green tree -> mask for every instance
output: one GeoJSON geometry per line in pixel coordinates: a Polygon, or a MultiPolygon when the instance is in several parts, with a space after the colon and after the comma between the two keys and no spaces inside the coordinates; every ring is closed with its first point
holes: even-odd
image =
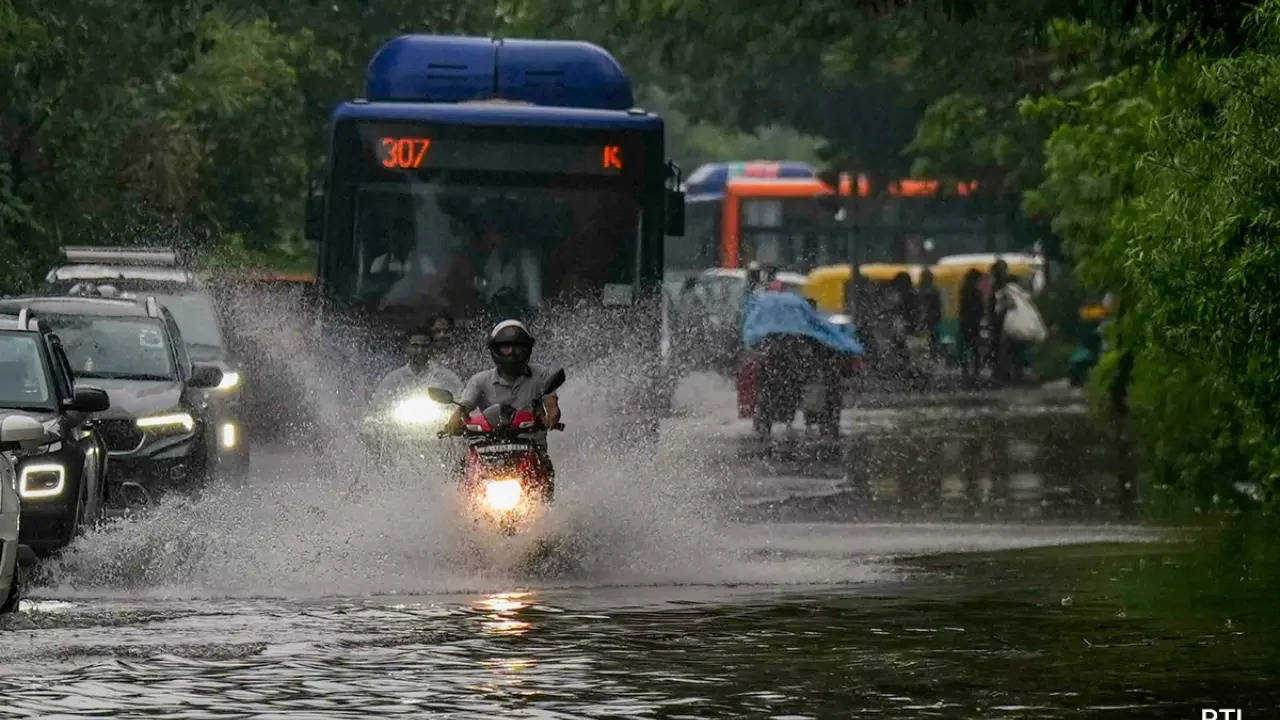
{"type": "Polygon", "coordinates": [[[1280,134],[1271,119],[1280,100],[1280,2],[1266,0],[1250,16],[1251,39],[1240,52],[1221,58],[1192,51],[1131,68],[1091,87],[1079,103],[1049,97],[1027,106],[1027,112],[1059,114],[1062,121],[1047,143],[1046,181],[1028,200],[1053,213],[1055,228],[1065,236],[1083,277],[1119,293],[1123,312],[1112,332],[1113,353],[1129,353],[1135,359],[1131,404],[1160,481],[1189,490],[1203,502],[1242,500],[1241,488],[1254,487],[1275,508],[1280,487],[1280,344],[1275,328],[1280,326],[1280,217],[1274,149],[1280,146],[1280,134]]]}

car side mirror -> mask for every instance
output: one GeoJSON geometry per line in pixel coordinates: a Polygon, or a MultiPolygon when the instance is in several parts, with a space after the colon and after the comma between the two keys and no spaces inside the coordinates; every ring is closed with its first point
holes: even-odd
{"type": "Polygon", "coordinates": [[[454,395],[449,391],[441,388],[433,387],[429,387],[427,391],[428,395],[432,401],[441,404],[450,405],[455,404],[454,395]]]}
{"type": "Polygon", "coordinates": [[[221,369],[215,365],[196,364],[193,368],[192,375],[189,384],[191,387],[204,389],[217,387],[221,383],[223,376],[221,369]]]}
{"type": "Polygon", "coordinates": [[[4,418],[0,426],[0,450],[11,450],[15,449],[32,450],[43,442],[46,434],[43,425],[38,421],[30,417],[22,415],[15,415],[4,418]]]}
{"type": "Polygon", "coordinates": [[[88,413],[93,413],[105,411],[110,408],[110,401],[108,393],[102,389],[91,387],[76,387],[73,399],[70,404],[70,408],[77,411],[88,413]]]}
{"type": "Polygon", "coordinates": [[[685,192],[677,190],[666,190],[665,195],[665,235],[679,237],[685,236],[685,192]]]}

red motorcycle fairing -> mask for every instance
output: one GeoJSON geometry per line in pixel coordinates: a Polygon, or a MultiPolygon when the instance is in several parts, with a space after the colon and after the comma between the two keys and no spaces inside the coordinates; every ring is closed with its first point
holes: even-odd
{"type": "Polygon", "coordinates": [[[516,534],[537,513],[537,509],[551,502],[554,489],[553,471],[544,451],[528,436],[540,428],[539,417],[530,410],[517,411],[509,407],[494,406],[481,413],[474,413],[464,422],[469,443],[459,482],[460,495],[471,507],[477,518],[486,518],[505,534],[516,534]],[[514,480],[519,484],[519,491],[513,495],[500,486],[514,480]]]}

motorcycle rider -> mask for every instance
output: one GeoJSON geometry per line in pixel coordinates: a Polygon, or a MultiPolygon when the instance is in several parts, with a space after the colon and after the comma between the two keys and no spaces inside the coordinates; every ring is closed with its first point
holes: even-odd
{"type": "Polygon", "coordinates": [[[443,353],[447,348],[454,326],[453,319],[444,313],[436,316],[427,324],[410,331],[407,338],[406,351],[407,361],[405,365],[392,370],[379,381],[372,394],[371,405],[376,407],[417,391],[425,394],[427,387],[439,387],[454,392],[459,392],[463,385],[458,375],[434,360],[433,355],[443,353]]]}
{"type": "MultiPolygon", "coordinates": [[[[458,405],[447,427],[455,432],[462,427],[465,416],[474,410],[501,404],[520,409],[532,406],[555,373],[552,369],[529,361],[535,341],[522,322],[515,320],[506,320],[497,324],[490,333],[487,345],[496,367],[471,376],[458,399],[458,405]]],[[[541,406],[532,409],[541,416],[545,427],[553,427],[560,421],[560,413],[557,396],[553,393],[541,397],[541,406]]],[[[539,459],[546,464],[549,474],[553,474],[549,456],[546,451],[546,430],[541,430],[530,435],[539,449],[539,459]]]]}

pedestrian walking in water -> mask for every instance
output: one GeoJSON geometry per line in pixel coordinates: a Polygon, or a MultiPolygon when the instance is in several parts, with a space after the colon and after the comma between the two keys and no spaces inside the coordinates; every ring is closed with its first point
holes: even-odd
{"type": "Polygon", "coordinates": [[[901,379],[913,375],[909,346],[909,338],[915,331],[917,323],[917,299],[909,273],[899,272],[891,281],[887,298],[889,304],[886,319],[889,331],[889,348],[894,358],[893,364],[901,379]]]}
{"type": "Polygon", "coordinates": [[[1017,382],[1021,381],[1028,351],[1033,344],[1043,342],[1047,335],[1047,329],[1028,291],[1019,284],[1016,279],[1010,278],[994,295],[998,314],[1003,318],[1000,336],[1001,340],[998,350],[998,365],[1002,380],[1017,382]]]}
{"type": "Polygon", "coordinates": [[[981,326],[985,310],[984,299],[981,288],[982,275],[977,269],[970,269],[964,274],[959,294],[958,312],[959,326],[959,358],[964,376],[967,380],[971,381],[977,378],[981,365],[981,326]]]}

